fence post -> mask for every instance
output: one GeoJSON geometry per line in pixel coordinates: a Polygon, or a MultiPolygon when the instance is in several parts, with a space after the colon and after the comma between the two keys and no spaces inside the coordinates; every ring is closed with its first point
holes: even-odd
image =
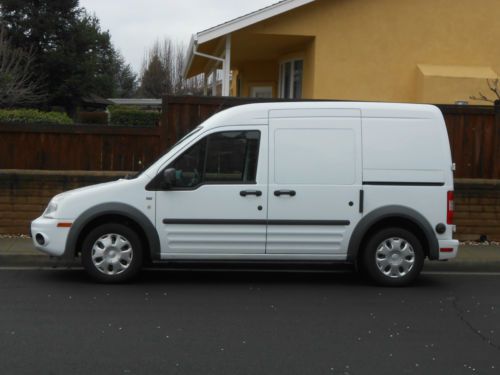
{"type": "Polygon", "coordinates": [[[494,106],[495,122],[493,146],[494,153],[493,158],[494,156],[493,163],[493,174],[492,179],[500,179],[500,101],[496,100],[494,106]]]}
{"type": "Polygon", "coordinates": [[[164,153],[167,150],[168,146],[168,110],[168,96],[164,95],[162,98],[162,111],[160,119],[159,127],[160,133],[160,154],[164,153]]]}

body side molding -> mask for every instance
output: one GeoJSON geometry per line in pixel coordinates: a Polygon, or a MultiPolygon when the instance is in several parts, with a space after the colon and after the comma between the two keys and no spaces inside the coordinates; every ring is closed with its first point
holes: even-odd
{"type": "Polygon", "coordinates": [[[445,182],[404,182],[382,181],[365,181],[364,180],[363,185],[368,186],[366,185],[377,186],[405,186],[412,187],[410,186],[423,187],[438,187],[445,186],[445,182]]]}
{"type": "Polygon", "coordinates": [[[329,226],[346,226],[350,225],[350,221],[346,220],[268,220],[249,220],[227,219],[228,220],[220,219],[164,219],[162,224],[179,225],[284,225],[297,226],[301,225],[306,226],[322,225],[329,226]]]}

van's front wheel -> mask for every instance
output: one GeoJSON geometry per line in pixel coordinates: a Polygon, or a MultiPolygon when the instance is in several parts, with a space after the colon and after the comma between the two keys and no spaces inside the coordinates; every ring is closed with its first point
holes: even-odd
{"type": "Polygon", "coordinates": [[[101,225],[93,229],[86,237],[83,242],[82,251],[82,264],[89,275],[95,280],[101,282],[114,283],[127,281],[136,275],[141,269],[143,262],[143,251],[141,242],[139,236],[130,228],[124,225],[116,223],[110,223],[101,225]]]}
{"type": "Polygon", "coordinates": [[[406,229],[400,228],[386,228],[375,233],[368,241],[362,255],[362,263],[368,275],[372,280],[381,285],[392,286],[402,286],[407,285],[415,280],[421,272],[424,262],[424,254],[421,243],[415,235],[406,229]]]}

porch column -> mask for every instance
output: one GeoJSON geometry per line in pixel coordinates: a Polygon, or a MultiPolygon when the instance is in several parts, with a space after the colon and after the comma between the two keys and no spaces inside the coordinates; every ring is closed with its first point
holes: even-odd
{"type": "Polygon", "coordinates": [[[209,73],[208,72],[204,72],[206,73],[203,73],[203,94],[204,96],[208,96],[208,78],[209,73]]]}
{"type": "Polygon", "coordinates": [[[215,67],[212,72],[212,79],[211,86],[212,96],[216,96],[217,94],[217,68],[215,67]]]}
{"type": "Polygon", "coordinates": [[[231,34],[228,34],[226,37],[225,55],[224,58],[223,68],[222,91],[222,96],[230,96],[230,84],[231,62],[231,47],[232,41],[231,34]]]}

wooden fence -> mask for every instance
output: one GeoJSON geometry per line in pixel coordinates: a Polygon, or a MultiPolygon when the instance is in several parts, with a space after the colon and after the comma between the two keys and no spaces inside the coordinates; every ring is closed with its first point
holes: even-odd
{"type": "MultiPolygon", "coordinates": [[[[254,99],[225,98],[217,97],[174,97],[168,96],[163,99],[162,119],[159,126],[154,128],[75,125],[71,126],[9,125],[0,125],[0,169],[127,171],[136,171],[151,163],[181,137],[215,113],[233,106],[258,102],[254,99]]],[[[448,129],[453,157],[457,165],[456,178],[500,179],[500,107],[454,106],[439,106],[444,115],[448,129]]]]}
{"type": "Polygon", "coordinates": [[[191,97],[187,96],[183,97],[167,96],[163,98],[163,102],[161,124],[167,124],[165,143],[170,146],[204,121],[216,113],[235,106],[254,103],[271,102],[277,100],[246,98],[218,97],[191,97]]]}
{"type": "Polygon", "coordinates": [[[0,169],[58,170],[117,171],[132,171],[141,170],[143,165],[147,165],[153,162],[161,153],[160,142],[161,127],[126,127],[104,126],[74,125],[51,125],[1,124],[0,129],[0,169]]]}
{"type": "MultiPolygon", "coordinates": [[[[453,159],[457,167],[455,174],[456,178],[500,179],[500,108],[476,106],[439,105],[445,119],[450,139],[453,159]]],[[[256,100],[232,98],[164,97],[162,122],[168,124],[167,139],[169,145],[215,113],[233,106],[255,102],[256,100]]]]}
{"type": "Polygon", "coordinates": [[[467,178],[500,179],[500,107],[452,106],[439,106],[444,115],[449,135],[453,159],[457,167],[455,174],[455,178],[467,178]]]}

